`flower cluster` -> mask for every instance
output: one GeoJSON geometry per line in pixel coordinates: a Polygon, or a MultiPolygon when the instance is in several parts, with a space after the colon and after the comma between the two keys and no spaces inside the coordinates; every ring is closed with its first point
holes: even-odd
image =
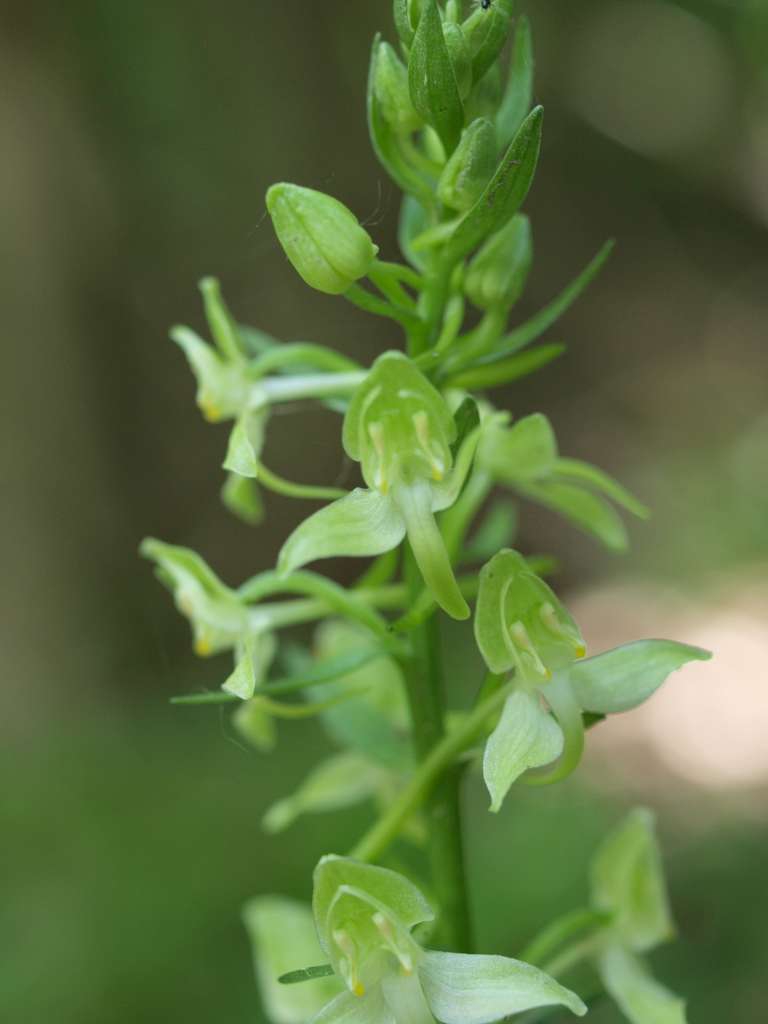
{"type": "Polygon", "coordinates": [[[643,519],[646,508],[613,478],[588,463],[561,455],[551,425],[541,413],[516,419],[492,406],[487,392],[520,379],[557,358],[563,346],[537,342],[596,275],[611,250],[606,245],[566,289],[533,317],[510,326],[533,261],[533,230],[522,208],[538,167],[543,110],[532,106],[532,38],[525,18],[513,25],[511,0],[477,3],[467,15],[460,0],[393,0],[399,46],[374,40],[367,95],[369,130],[377,159],[405,193],[398,236],[406,262],[380,260],[377,244],[344,203],[313,189],[285,182],[270,188],[265,202],[284,255],[309,287],[350,302],[404,332],[404,350],[392,348],[366,367],[320,344],[279,342],[234,320],[213,278],[201,285],[212,345],[186,327],[173,330],[198,382],[198,404],[209,421],[231,421],[224,501],[244,519],[257,525],[264,509],[258,487],[322,504],[285,538],[275,567],[234,588],[224,584],[198,554],[151,539],[141,547],[191,626],[198,655],[232,654],[233,664],[217,690],[179,697],[178,703],[233,703],[237,728],[260,752],[277,743],[275,721],[317,717],[334,749],[291,794],[281,794],[262,816],[268,834],[286,830],[298,816],[366,804],[374,820],[349,856],[322,855],[315,872],[313,906],[276,896],[260,896],[245,909],[266,1011],[276,1024],[484,1024],[548,1006],[584,1015],[587,1002],[560,981],[574,965],[588,959],[601,985],[633,1024],[683,1024],[683,1003],[652,979],[642,956],[672,932],[651,816],[637,811],[606,841],[593,863],[591,907],[546,929],[519,959],[474,953],[462,859],[458,787],[466,766],[480,765],[496,813],[515,782],[553,784],[577,769],[589,726],[646,701],[674,670],[709,653],[671,640],[642,639],[590,657],[577,622],[542,576],[553,562],[513,550],[516,513],[494,487],[547,507],[612,550],[624,549],[629,535],[617,508],[643,519]],[[362,477],[352,491],[287,481],[264,464],[270,413],[277,404],[294,413],[310,400],[343,417],[340,442],[362,477]],[[453,620],[472,619],[487,677],[468,681],[461,707],[447,709],[439,640],[440,610],[453,620]],[[345,588],[305,566],[338,557],[373,558],[355,584],[345,588]],[[383,865],[393,844],[404,841],[414,880],[383,865]],[[277,643],[282,631],[311,624],[312,640],[277,643]]]}

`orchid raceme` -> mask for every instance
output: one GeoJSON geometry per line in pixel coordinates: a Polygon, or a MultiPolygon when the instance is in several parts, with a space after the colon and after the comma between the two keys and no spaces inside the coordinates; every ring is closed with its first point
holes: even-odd
{"type": "MultiPolygon", "coordinates": [[[[524,323],[508,324],[532,269],[534,232],[524,207],[542,151],[543,110],[533,104],[532,33],[525,17],[513,22],[513,0],[426,0],[392,0],[399,48],[377,36],[372,46],[367,96],[368,128],[377,160],[404,194],[397,237],[404,261],[384,260],[368,230],[344,203],[315,189],[282,182],[268,189],[265,204],[281,250],[309,287],[384,319],[393,333],[386,352],[373,360],[309,342],[282,343],[234,320],[213,278],[201,282],[212,345],[186,327],[173,330],[198,382],[198,404],[208,420],[231,422],[223,500],[247,522],[257,526],[271,506],[257,486],[291,499],[321,501],[283,541],[275,566],[230,589],[193,551],[150,539],[141,546],[192,627],[197,654],[233,653],[235,665],[220,689],[173,698],[184,705],[234,703],[236,732],[264,756],[280,741],[296,748],[296,774],[254,811],[268,834],[282,832],[301,816],[324,813],[322,831],[304,833],[315,869],[313,909],[293,900],[261,895],[245,910],[266,1014],[274,1024],[489,1024],[523,1012],[525,1023],[549,1016],[546,1008],[584,1015],[582,978],[570,979],[570,968],[587,960],[631,1024],[684,1024],[683,1003],[652,979],[642,956],[671,933],[669,914],[651,817],[638,811],[607,841],[592,866],[592,906],[553,923],[520,958],[476,954],[463,854],[462,778],[481,750],[492,812],[499,811],[514,782],[553,783],[575,770],[582,754],[586,726],[648,700],[674,670],[709,653],[671,640],[637,640],[588,658],[580,627],[540,573],[555,571],[560,551],[529,558],[511,548],[518,518],[516,501],[492,496],[496,484],[550,509],[615,552],[627,547],[627,530],[615,506],[643,519],[648,512],[623,486],[589,463],[561,456],[551,424],[541,412],[518,419],[493,407],[485,392],[519,381],[562,353],[561,339],[534,347],[594,278],[612,250],[608,242],[560,296],[524,323]],[[339,451],[359,466],[363,484],[348,492],[333,479],[313,487],[284,480],[264,464],[268,425],[276,407],[298,416],[307,400],[344,417],[339,451]],[[446,670],[440,632],[444,616],[466,621],[474,601],[474,641],[490,673],[481,687],[457,652],[446,670]],[[304,566],[339,557],[374,559],[348,587],[304,566]],[[334,818],[352,806],[367,830],[349,842],[351,857],[321,856],[338,846],[334,818]],[[324,732],[329,748],[312,766],[301,761],[314,744],[291,730],[308,717],[324,732]]],[[[493,882],[520,871],[510,850],[493,882]]],[[[269,544],[260,533],[251,548],[262,563],[269,544]]],[[[379,182],[366,186],[371,209],[379,182]]]]}
{"type": "Polygon", "coordinates": [[[413,934],[414,927],[432,922],[434,914],[418,888],[394,871],[331,855],[322,859],[315,870],[313,909],[321,946],[348,990],[337,996],[313,1018],[313,1024],[331,1024],[351,1021],[369,1024],[427,1024],[436,1020],[444,1024],[488,1024],[508,1015],[541,1006],[563,1006],[580,1016],[587,1011],[579,997],[539,970],[524,963],[504,957],[433,952],[422,947],[413,934]]]}
{"type": "Polygon", "coordinates": [[[491,672],[498,674],[514,672],[515,691],[507,700],[498,723],[486,744],[483,763],[484,777],[492,799],[491,810],[498,811],[512,784],[526,771],[559,762],[552,771],[529,777],[532,782],[555,782],[565,777],[577,767],[584,745],[583,712],[604,715],[630,710],[651,696],[672,672],[691,660],[707,660],[711,655],[702,649],[664,640],[638,641],[583,661],[586,650],[578,626],[548,585],[531,571],[522,555],[512,550],[500,551],[482,570],[475,620],[475,634],[478,646],[491,672]]]}
{"type": "Polygon", "coordinates": [[[444,399],[409,359],[400,353],[390,352],[380,357],[353,396],[344,421],[343,444],[348,455],[360,463],[368,490],[358,489],[304,521],[285,542],[279,557],[279,568],[286,574],[315,559],[344,555],[352,556],[379,555],[397,546],[407,537],[423,577],[438,604],[456,620],[469,617],[469,608],[458,587],[434,514],[453,505],[469,472],[480,432],[476,430],[465,440],[454,460],[451,448],[457,431],[449,408],[444,399]]]}

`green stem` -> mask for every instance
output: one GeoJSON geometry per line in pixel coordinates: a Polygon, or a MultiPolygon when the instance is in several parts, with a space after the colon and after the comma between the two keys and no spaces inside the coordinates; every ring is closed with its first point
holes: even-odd
{"type": "Polygon", "coordinates": [[[361,287],[355,284],[344,293],[344,297],[354,305],[367,312],[394,320],[409,331],[419,327],[419,318],[410,310],[394,305],[371,294],[361,287]]]}
{"type": "Polygon", "coordinates": [[[493,714],[498,711],[512,690],[512,685],[507,685],[498,690],[480,704],[467,716],[459,727],[444,736],[420,764],[414,776],[382,817],[354,848],[351,855],[364,862],[379,859],[397,837],[404,823],[424,804],[443,775],[463,752],[472,746],[493,714]]]}

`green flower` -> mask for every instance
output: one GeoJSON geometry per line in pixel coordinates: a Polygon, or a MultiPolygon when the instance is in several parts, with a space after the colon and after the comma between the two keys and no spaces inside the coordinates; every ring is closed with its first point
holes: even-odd
{"type": "Polygon", "coordinates": [[[483,764],[484,777],[491,797],[491,810],[497,812],[511,786],[524,772],[558,762],[551,771],[528,777],[531,782],[555,782],[571,773],[579,763],[584,745],[584,712],[603,715],[631,710],[651,696],[672,672],[691,660],[707,660],[711,655],[702,649],[666,640],[638,641],[582,661],[586,651],[579,627],[548,585],[531,571],[522,555],[509,549],[500,552],[482,569],[474,624],[476,641],[490,672],[499,675],[514,672],[515,690],[506,701],[499,722],[486,743],[483,764]]]}
{"type": "Polygon", "coordinates": [[[613,919],[604,932],[595,959],[598,972],[606,990],[632,1024],[685,1024],[685,1002],[653,978],[641,956],[675,935],[652,812],[641,808],[634,811],[602,845],[593,860],[591,872],[592,904],[596,910],[609,913],[613,919]]]}
{"type": "Polygon", "coordinates": [[[422,947],[412,933],[416,926],[433,920],[433,913],[420,891],[401,874],[345,858],[330,856],[322,859],[315,870],[313,908],[320,944],[346,989],[316,1014],[311,1024],[435,1024],[485,1024],[538,1006],[563,1005],[579,1016],[587,1011],[579,997],[536,968],[519,961],[499,956],[478,956],[431,951],[422,947]]]}
{"type": "Polygon", "coordinates": [[[477,456],[478,464],[497,481],[513,488],[524,496],[558,512],[581,529],[593,535],[612,550],[624,550],[627,546],[627,534],[623,521],[610,503],[615,503],[640,518],[648,518],[648,510],[617,482],[599,469],[579,460],[560,457],[552,426],[543,414],[535,414],[522,419],[510,427],[501,425],[498,420],[484,432],[477,456]]]}
{"type": "Polygon", "coordinates": [[[177,608],[189,621],[193,632],[195,653],[204,657],[231,650],[235,659],[235,669],[223,686],[226,691],[245,699],[252,695],[257,685],[264,679],[275,652],[275,641],[270,614],[257,608],[249,608],[237,593],[222,583],[200,556],[188,549],[170,545],[154,539],[146,539],[141,546],[141,553],[156,563],[158,577],[173,593],[177,608]]]}
{"type": "Polygon", "coordinates": [[[367,275],[375,260],[378,248],[350,210],[336,199],[318,191],[286,183],[272,185],[267,193],[266,202],[278,238],[290,262],[308,285],[322,292],[334,295],[344,293],[359,279],[367,275]]]}
{"type": "Polygon", "coordinates": [[[455,459],[451,447],[456,437],[456,425],[442,396],[407,357],[395,351],[380,356],[353,397],[344,421],[343,444],[348,455],[360,463],[367,489],[359,488],[305,520],[288,539],[280,552],[278,569],[286,574],[315,559],[339,556],[373,556],[394,549],[407,536],[425,582],[443,609],[457,620],[469,617],[469,610],[456,582],[446,547],[433,515],[455,503],[471,466],[480,431],[476,430],[464,440],[455,459]]]}

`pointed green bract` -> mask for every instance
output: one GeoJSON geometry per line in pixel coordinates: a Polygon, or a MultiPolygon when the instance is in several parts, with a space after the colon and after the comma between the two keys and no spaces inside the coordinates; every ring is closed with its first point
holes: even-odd
{"type": "Polygon", "coordinates": [[[441,16],[436,0],[421,0],[421,15],[411,49],[408,70],[410,91],[413,105],[422,118],[435,129],[448,155],[452,153],[459,141],[464,121],[463,107],[453,65],[444,36],[441,16]]]}
{"type": "Polygon", "coordinates": [[[530,189],[536,169],[541,143],[543,108],[537,107],[524,121],[484,192],[455,229],[446,246],[442,258],[451,265],[466,256],[489,236],[495,230],[499,230],[518,212],[530,189]]]}
{"type": "Polygon", "coordinates": [[[517,22],[507,84],[496,118],[497,133],[503,145],[511,139],[530,110],[533,93],[533,80],[534,62],[530,23],[527,17],[523,16],[517,22]]]}

